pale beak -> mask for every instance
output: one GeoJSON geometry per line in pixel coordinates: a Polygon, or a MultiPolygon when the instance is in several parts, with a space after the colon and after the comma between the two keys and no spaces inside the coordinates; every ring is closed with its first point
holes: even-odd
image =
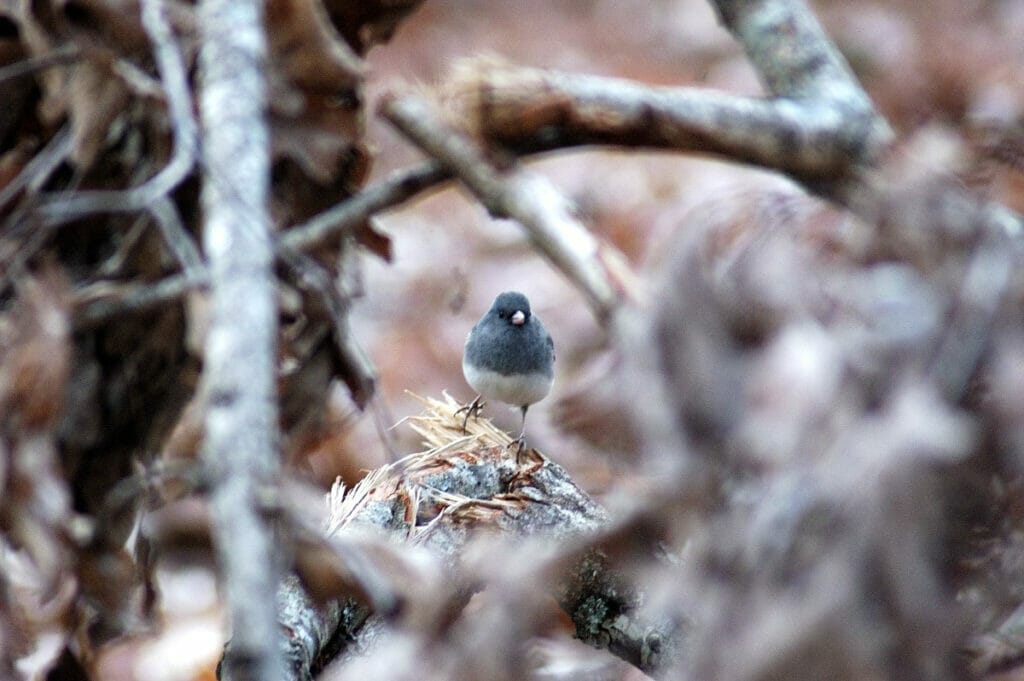
{"type": "Polygon", "coordinates": [[[511,317],[511,321],[513,325],[520,326],[524,324],[526,320],[526,315],[520,310],[516,310],[511,317]]]}

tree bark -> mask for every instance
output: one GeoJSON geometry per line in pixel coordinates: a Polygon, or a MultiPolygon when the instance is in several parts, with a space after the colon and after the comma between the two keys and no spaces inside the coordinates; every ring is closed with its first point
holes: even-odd
{"type": "Polygon", "coordinates": [[[269,135],[266,122],[265,43],[261,2],[257,0],[203,0],[198,11],[201,34],[200,64],[204,175],[202,200],[205,216],[203,246],[209,262],[212,314],[205,345],[204,386],[207,407],[203,456],[214,478],[211,499],[217,553],[233,637],[223,659],[223,677],[237,681],[278,679],[282,673],[278,646],[270,643],[279,637],[274,601],[280,564],[271,527],[259,513],[261,492],[273,482],[279,471],[276,394],[275,386],[277,318],[272,240],[267,206],[269,186],[269,135]]]}
{"type": "MultiPolygon", "coordinates": [[[[469,422],[466,437],[456,401],[429,400],[426,413],[412,421],[432,448],[375,471],[343,497],[334,490],[326,533],[348,573],[359,575],[352,565],[367,545],[352,542],[370,528],[407,554],[424,548],[444,578],[442,586],[430,587],[389,576],[388,561],[378,561],[376,570],[366,571],[360,598],[314,600],[295,578],[287,578],[278,595],[282,606],[280,625],[287,634],[284,647],[292,679],[305,680],[337,654],[341,665],[379,650],[387,665],[395,663],[381,642],[401,628],[400,618],[415,619],[423,626],[416,633],[428,638],[446,622],[456,619],[472,592],[492,586],[504,595],[491,614],[498,621],[488,663],[500,665],[484,675],[488,678],[521,675],[521,666],[502,666],[501,648],[513,650],[534,632],[522,622],[542,626],[531,613],[540,594],[550,594],[573,622],[579,640],[609,651],[654,677],[671,668],[681,654],[683,630],[640,610],[644,595],[615,565],[600,543],[612,527],[607,512],[574,483],[564,468],[532,449],[519,466],[514,455],[515,441],[483,419],[469,422]],[[472,558],[475,539],[497,532],[514,558],[507,566],[500,560],[487,560],[485,566],[472,558]],[[398,615],[397,611],[428,611],[423,623],[416,615],[398,615]],[[368,601],[404,606],[369,607],[368,601]],[[366,582],[383,578],[383,585],[370,586],[366,582]]],[[[477,655],[478,647],[465,640],[455,640],[452,647],[468,658],[477,655]]],[[[464,659],[453,666],[478,664],[480,660],[464,659]]],[[[393,553],[388,560],[402,562],[402,553],[393,553]]],[[[436,662],[427,655],[422,663],[428,667],[436,662]]]]}

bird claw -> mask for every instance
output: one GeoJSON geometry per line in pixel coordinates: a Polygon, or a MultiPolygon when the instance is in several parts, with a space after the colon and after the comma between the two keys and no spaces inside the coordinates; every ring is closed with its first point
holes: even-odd
{"type": "Polygon", "coordinates": [[[478,395],[470,402],[459,409],[453,414],[457,417],[460,413],[465,412],[465,416],[463,421],[462,428],[463,434],[468,433],[467,428],[469,417],[478,418],[484,407],[487,403],[481,399],[482,395],[478,395]]]}
{"type": "Polygon", "coordinates": [[[516,441],[517,446],[516,451],[516,456],[515,458],[517,466],[521,466],[522,462],[521,458],[523,453],[525,449],[525,433],[522,433],[516,441]]]}

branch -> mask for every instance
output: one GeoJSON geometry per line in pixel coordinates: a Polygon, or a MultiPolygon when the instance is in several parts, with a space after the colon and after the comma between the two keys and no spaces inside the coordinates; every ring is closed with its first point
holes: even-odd
{"type": "Polygon", "coordinates": [[[74,63],[81,57],[81,51],[77,45],[70,44],[58,47],[47,53],[27,58],[0,68],[0,83],[10,80],[15,80],[55,66],[74,63]]]}
{"type": "Polygon", "coordinates": [[[74,294],[72,301],[74,328],[78,331],[99,326],[127,313],[139,313],[177,301],[190,292],[210,286],[206,271],[194,276],[184,273],[175,274],[148,285],[131,284],[118,285],[107,282],[101,282],[80,288],[74,294]]]}
{"type": "Polygon", "coordinates": [[[162,13],[162,2],[158,0],[147,0],[141,3],[141,16],[142,24],[153,47],[153,51],[162,82],[173,132],[173,149],[168,163],[152,177],[141,185],[130,189],[117,191],[85,191],[55,198],[43,203],[39,208],[46,226],[51,227],[91,214],[105,212],[130,212],[148,208],[157,200],[165,197],[186,178],[194,165],[198,149],[198,131],[192,115],[192,107],[185,62],[169,25],[162,13]]]}
{"type": "Polygon", "coordinates": [[[381,101],[381,114],[409,139],[446,166],[473,192],[495,217],[516,219],[524,228],[539,251],[584,293],[596,316],[603,319],[611,315],[622,299],[637,296],[633,279],[623,256],[612,247],[599,241],[580,223],[566,199],[545,179],[513,165],[502,173],[486,159],[483,152],[466,137],[443,123],[427,102],[413,95],[392,96],[381,101]]]}
{"type": "Polygon", "coordinates": [[[843,104],[850,113],[873,118],[877,115],[868,97],[860,86],[846,62],[827,36],[815,16],[802,0],[711,0],[725,26],[739,41],[770,93],[775,96],[820,103],[843,104]]]}
{"type": "Polygon", "coordinates": [[[205,273],[205,266],[198,248],[183,223],[174,202],[169,198],[165,196],[155,200],[149,210],[151,216],[155,221],[165,242],[169,247],[186,275],[194,279],[201,278],[205,273]]]}
{"type": "MultiPolygon", "coordinates": [[[[0,229],[0,295],[6,293],[8,287],[24,272],[29,261],[48,240],[47,230],[39,228],[33,221],[25,219],[26,209],[20,208],[12,211],[0,229]],[[22,241],[21,245],[7,249],[2,241],[9,241],[12,245],[22,241]]],[[[37,192],[66,159],[72,146],[71,124],[65,124],[25,166],[23,170],[0,191],[0,210],[23,191],[37,192]]]]}
{"type": "MultiPolygon", "coordinates": [[[[201,289],[209,285],[208,273],[195,258],[194,248],[190,239],[183,239],[174,222],[175,215],[162,212],[167,208],[158,200],[151,211],[158,220],[165,238],[185,270],[148,285],[131,284],[119,286],[104,281],[75,291],[72,305],[76,329],[96,326],[127,313],[139,312],[175,302],[191,291],[201,289]]],[[[450,177],[450,173],[433,162],[398,171],[388,178],[367,188],[279,236],[275,243],[276,258],[286,258],[286,252],[305,252],[314,250],[326,242],[350,232],[375,214],[397,206],[442,183],[450,177]]]]}
{"type": "Polygon", "coordinates": [[[522,152],[588,144],[614,144],[716,154],[787,173],[797,179],[814,183],[850,175],[855,166],[877,163],[893,139],[892,131],[871,103],[809,9],[800,0],[718,0],[715,4],[723,21],[741,43],[774,99],[754,99],[689,88],[657,88],[616,79],[516,68],[489,60],[478,60],[461,69],[452,86],[458,95],[451,99],[468,103],[462,113],[467,126],[496,142],[522,152]]]}
{"type": "MultiPolygon", "coordinates": [[[[800,178],[823,178],[840,176],[848,171],[851,157],[860,158],[868,149],[875,153],[888,141],[888,131],[869,116],[866,125],[849,126],[850,116],[827,102],[794,101],[787,99],[757,99],[692,88],[650,86],[622,79],[518,67],[491,59],[471,59],[458,68],[450,87],[456,94],[450,100],[460,103],[457,115],[464,126],[484,139],[521,154],[585,145],[612,145],[711,154],[772,169],[800,178]]],[[[860,107],[850,107],[850,114],[864,115],[860,107]]]]}
{"type": "MultiPolygon", "coordinates": [[[[173,149],[168,163],[145,183],[131,189],[114,191],[80,191],[46,198],[36,209],[42,217],[42,224],[31,223],[37,235],[8,266],[10,270],[18,270],[48,241],[50,234],[62,224],[96,213],[120,213],[144,210],[149,212],[171,251],[179,260],[191,280],[203,277],[201,258],[194,243],[183,227],[169,194],[185,179],[194,166],[198,150],[198,131],[193,116],[185,63],[172,31],[162,12],[160,0],[148,0],[141,4],[141,19],[152,46],[163,86],[173,131],[173,149]]],[[[27,167],[19,177],[0,193],[0,208],[25,186],[37,177],[46,178],[66,156],[71,145],[70,132],[64,128],[27,167]]],[[[0,277],[0,293],[7,284],[6,277],[0,277]]]]}
{"type": "MultiPolygon", "coordinates": [[[[597,242],[570,214],[561,197],[548,185],[538,178],[523,173],[518,186],[526,198],[522,211],[527,218],[530,211],[540,210],[540,238],[557,254],[551,257],[565,262],[571,278],[593,279],[591,299],[603,301],[598,309],[611,309],[614,299],[613,288],[631,290],[634,286],[620,255],[611,253],[608,247],[597,242]],[[538,208],[532,206],[531,186],[551,200],[538,208]],[[569,225],[569,233],[558,233],[559,224],[569,225]],[[597,250],[593,261],[589,254],[592,248],[597,250]],[[555,231],[551,235],[542,230],[555,231]]],[[[275,247],[278,258],[287,250],[308,251],[349,232],[377,213],[393,208],[446,181],[451,177],[451,171],[436,161],[399,171],[377,184],[369,187],[278,237],[275,247]]],[[[82,290],[76,296],[76,324],[86,326],[98,324],[124,313],[174,301],[189,291],[205,285],[208,278],[201,271],[186,275],[174,275],[148,289],[133,286],[112,292],[113,298],[104,302],[95,299],[103,291],[110,291],[106,283],[97,289],[82,290]]],[[[191,260],[186,253],[178,258],[184,263],[191,260]]],[[[183,251],[180,244],[174,252],[183,251]]]]}
{"type": "Polygon", "coordinates": [[[886,168],[884,154],[894,138],[889,125],[876,110],[809,8],[800,0],[712,0],[726,26],[740,42],[771,94],[787,98],[808,112],[832,118],[834,131],[830,145],[847,156],[848,170],[844,181],[829,183],[813,177],[808,186],[870,220],[895,220],[913,229],[934,229],[941,234],[959,233],[964,243],[973,244],[977,238],[1020,238],[1024,233],[1024,219],[996,204],[982,202],[941,178],[927,178],[926,186],[909,187],[929,194],[940,188],[942,196],[928,196],[938,204],[905,217],[907,182],[886,168]]]}
{"type": "Polygon", "coordinates": [[[33,158],[29,161],[18,175],[0,190],[0,210],[26,187],[38,189],[53,172],[67,157],[72,145],[70,124],[62,127],[33,158]]]}
{"type": "Polygon", "coordinates": [[[275,388],[277,319],[273,248],[268,211],[270,166],[264,71],[266,50],[261,3],[257,0],[204,0],[199,4],[201,102],[205,175],[202,194],[204,215],[203,244],[209,263],[211,287],[211,318],[204,353],[203,387],[207,405],[203,457],[213,476],[211,503],[215,542],[233,637],[223,662],[223,678],[237,680],[280,678],[282,672],[274,601],[264,596],[276,592],[280,566],[272,530],[258,512],[260,491],[273,483],[279,471],[276,392],[275,388]]]}
{"type": "Polygon", "coordinates": [[[658,88],[616,79],[519,68],[490,60],[473,60],[457,71],[450,86],[455,110],[451,112],[462,128],[476,133],[483,141],[521,154],[587,144],[656,148],[715,154],[786,173],[811,191],[840,204],[868,221],[905,230],[927,231],[971,246],[983,234],[1019,240],[1024,233],[1024,219],[998,204],[982,202],[937,173],[927,178],[910,177],[889,152],[894,138],[889,125],[876,110],[805,4],[797,0],[717,1],[723,21],[745,48],[773,99],[746,98],[689,88],[658,88]]]}
{"type": "Polygon", "coordinates": [[[329,272],[312,258],[289,248],[278,240],[277,257],[291,270],[300,286],[311,293],[330,319],[344,379],[354,401],[360,409],[364,408],[374,394],[377,378],[377,372],[372,362],[350,332],[348,316],[348,301],[343,298],[329,272]]]}
{"type": "Polygon", "coordinates": [[[420,166],[395,172],[390,177],[376,185],[360,192],[303,223],[288,230],[278,240],[279,246],[301,251],[312,250],[323,243],[355,229],[376,213],[403,203],[420,193],[449,179],[451,173],[436,163],[431,162],[420,166]]]}

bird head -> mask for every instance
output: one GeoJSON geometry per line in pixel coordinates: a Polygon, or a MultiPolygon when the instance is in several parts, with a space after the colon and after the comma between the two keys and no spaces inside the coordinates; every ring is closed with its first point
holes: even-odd
{"type": "Polygon", "coordinates": [[[531,314],[529,301],[524,295],[518,292],[511,291],[500,294],[495,300],[491,308],[491,312],[497,314],[501,319],[506,320],[514,326],[523,326],[529,319],[531,314]]]}

